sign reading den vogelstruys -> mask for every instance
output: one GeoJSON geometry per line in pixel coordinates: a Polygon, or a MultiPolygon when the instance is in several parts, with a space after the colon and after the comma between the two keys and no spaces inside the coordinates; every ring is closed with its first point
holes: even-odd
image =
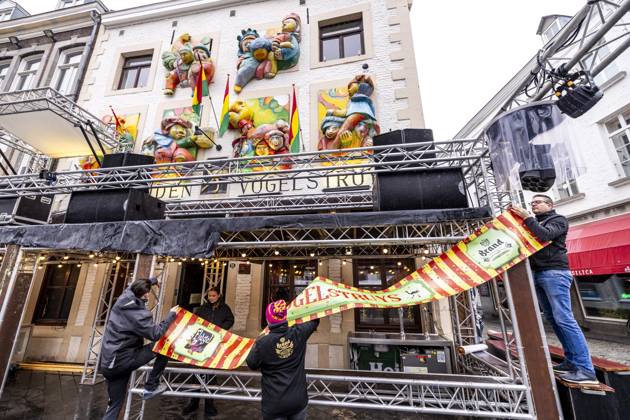
{"type": "MultiPolygon", "coordinates": [[[[316,277],[288,307],[287,317],[290,324],[305,322],[355,308],[394,308],[415,305],[445,298],[485,283],[545,247],[548,243],[539,241],[524,225],[522,219],[510,211],[506,211],[442,254],[387,289],[376,291],[356,288],[321,277],[316,277]]],[[[241,337],[219,328],[180,308],[176,319],[163,338],[157,342],[154,351],[183,362],[203,367],[221,369],[234,369],[242,364],[254,343],[254,339],[241,337]]]]}

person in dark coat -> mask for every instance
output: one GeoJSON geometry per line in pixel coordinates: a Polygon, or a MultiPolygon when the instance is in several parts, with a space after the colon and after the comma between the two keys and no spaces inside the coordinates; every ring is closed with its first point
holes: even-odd
{"type": "MultiPolygon", "coordinates": [[[[209,322],[218,326],[223,329],[228,330],[234,325],[234,316],[229,306],[224,303],[221,293],[217,288],[210,288],[207,292],[206,302],[194,310],[195,314],[209,322]]],[[[204,412],[206,416],[211,417],[216,416],[218,412],[212,399],[205,399],[204,412]]],[[[196,411],[199,406],[199,399],[195,398],[191,398],[189,402],[183,410],[183,414],[187,415],[196,411]]]]}
{"type": "Polygon", "coordinates": [[[112,309],[103,335],[100,360],[100,370],[107,382],[109,401],[103,420],[116,420],[123,404],[129,380],[132,372],[156,358],[152,369],[148,376],[142,398],[146,400],[163,393],[166,389],[165,385],[159,385],[159,379],[169,360],[164,356],[153,353],[152,349],[155,341],[161,338],[176,317],[177,306],[173,307],[164,321],[158,324],[154,324],[152,314],[146,307],[152,285],[157,287],[157,279],[137,279],[120,295],[112,309]],[[144,339],[152,341],[144,346],[144,339]]]}
{"type": "Polygon", "coordinates": [[[533,273],[536,292],[545,316],[561,343],[565,354],[565,360],[552,369],[561,374],[560,378],[566,381],[585,385],[598,383],[585,337],[574,317],[571,306],[570,289],[573,279],[569,266],[567,251],[565,242],[569,227],[569,223],[565,217],[556,213],[553,207],[553,200],[549,196],[542,194],[535,194],[531,203],[533,216],[525,209],[512,205],[513,212],[524,218],[524,223],[527,227],[539,240],[552,242],[550,244],[530,257],[529,261],[533,273]]]}
{"type": "Polygon", "coordinates": [[[250,369],[262,371],[262,412],[264,420],[301,420],[306,419],[308,402],[305,367],[305,359],[307,340],[320,324],[318,319],[289,327],[286,319],[287,313],[286,302],[282,299],[269,304],[266,309],[266,318],[270,331],[268,335],[258,338],[254,346],[247,357],[246,362],[250,369]]]}

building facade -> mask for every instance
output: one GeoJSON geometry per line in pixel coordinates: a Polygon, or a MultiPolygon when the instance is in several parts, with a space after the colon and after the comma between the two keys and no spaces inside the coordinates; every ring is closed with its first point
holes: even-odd
{"type": "MultiPolygon", "coordinates": [[[[296,1],[292,0],[249,1],[177,1],[143,6],[104,14],[77,103],[107,124],[116,125],[129,150],[152,155],[161,163],[295,152],[315,152],[333,147],[326,144],[326,129],[341,127],[347,115],[353,81],[365,82],[358,89],[373,109],[372,121],[364,126],[366,135],[352,138],[346,147],[370,146],[373,133],[424,126],[409,15],[411,0],[296,1]],[[270,49],[276,41],[285,54],[271,59],[256,58],[256,50],[246,51],[251,34],[268,34],[270,49]],[[190,74],[203,69],[210,91],[200,100],[200,112],[194,112],[192,99],[194,88],[190,74]],[[294,89],[301,128],[298,145],[286,144],[294,89]],[[230,128],[219,136],[221,111],[228,75],[230,95],[230,128]],[[273,135],[284,135],[286,150],[274,148],[273,135]],[[242,131],[249,114],[253,128],[242,131]],[[173,125],[182,129],[182,137],[171,131],[173,125]],[[295,60],[296,42],[300,57],[295,60]],[[281,32],[285,38],[273,38],[281,32]]],[[[314,252],[308,257],[284,259],[279,251],[273,258],[250,260],[246,256],[212,263],[168,258],[164,266],[164,311],[176,303],[190,310],[200,304],[206,287],[219,286],[237,317],[233,332],[253,338],[265,324],[263,312],[267,303],[278,298],[292,299],[318,274],[356,286],[381,290],[417,268],[427,257],[393,259],[374,254],[365,259],[319,258],[314,252]]],[[[28,360],[83,362],[92,343],[92,333],[99,300],[113,277],[117,278],[114,300],[133,273],[133,260],[121,255],[119,260],[69,264],[48,263],[37,271],[25,316],[21,355],[28,360]],[[59,292],[56,315],[47,318],[46,295],[59,292]]],[[[430,324],[426,315],[423,323],[420,308],[411,308],[400,318],[396,310],[364,310],[326,317],[308,345],[307,366],[325,368],[349,367],[347,334],[356,331],[399,331],[401,318],[408,332],[427,332],[430,324]]],[[[168,202],[197,199],[245,199],[266,195],[296,195],[305,189],[325,194],[371,188],[371,178],[332,179],[322,182],[274,183],[256,182],[203,187],[153,188],[152,194],[168,202]]],[[[94,167],[90,157],[70,157],[58,160],[58,170],[94,167]]],[[[437,320],[441,311],[448,312],[447,302],[434,307],[437,320]]],[[[60,200],[55,211],[63,212],[67,202],[60,200]]],[[[447,336],[451,321],[446,313],[444,321],[447,336]]]]}

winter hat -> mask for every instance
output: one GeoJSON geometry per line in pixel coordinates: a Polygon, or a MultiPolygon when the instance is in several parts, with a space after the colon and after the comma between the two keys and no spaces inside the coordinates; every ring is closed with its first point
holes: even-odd
{"type": "Polygon", "coordinates": [[[278,300],[269,304],[266,309],[266,318],[268,325],[272,325],[284,322],[286,321],[287,313],[287,306],[285,300],[278,300]]]}

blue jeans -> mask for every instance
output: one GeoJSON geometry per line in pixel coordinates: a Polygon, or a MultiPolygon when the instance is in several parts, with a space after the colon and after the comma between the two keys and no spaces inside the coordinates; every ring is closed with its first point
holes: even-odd
{"type": "Polygon", "coordinates": [[[534,272],[534,282],[538,298],[546,319],[550,323],[564,350],[566,361],[583,372],[595,374],[585,337],[575,319],[571,308],[570,289],[573,278],[569,270],[546,270],[534,272]]]}

